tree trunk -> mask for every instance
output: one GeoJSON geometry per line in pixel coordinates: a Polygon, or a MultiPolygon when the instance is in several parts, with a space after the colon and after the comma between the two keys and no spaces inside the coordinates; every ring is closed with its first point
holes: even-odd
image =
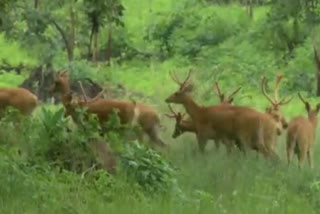
{"type": "Polygon", "coordinates": [[[98,54],[99,50],[98,45],[99,31],[95,31],[93,41],[93,49],[92,60],[95,64],[96,63],[99,57],[99,52],[98,54]]]}
{"type": "Polygon", "coordinates": [[[253,16],[253,5],[252,1],[254,0],[247,0],[247,13],[251,19],[253,16]]]}
{"type": "Polygon", "coordinates": [[[88,51],[88,55],[87,53],[88,57],[88,59],[89,61],[91,57],[92,59],[92,53],[93,55],[92,50],[93,41],[94,33],[94,26],[93,28],[92,26],[89,40],[88,51]]]}
{"type": "Polygon", "coordinates": [[[65,44],[68,60],[69,62],[73,61],[73,46],[70,42],[70,40],[67,35],[65,31],[63,29],[55,20],[51,20],[52,24],[56,27],[57,30],[60,34],[65,44]]]}
{"type": "Polygon", "coordinates": [[[72,62],[73,59],[74,51],[76,32],[76,15],[72,4],[70,7],[70,31],[69,44],[70,54],[69,52],[70,58],[72,62]]]}
{"type": "Polygon", "coordinates": [[[316,66],[316,80],[317,82],[316,85],[317,83],[316,88],[316,96],[320,96],[320,60],[318,54],[318,52],[315,46],[313,46],[314,52],[314,59],[316,66]]]}
{"type": "Polygon", "coordinates": [[[34,9],[38,9],[39,7],[40,0],[34,0],[34,9]]]}
{"type": "Polygon", "coordinates": [[[107,41],[106,56],[106,60],[107,64],[110,64],[111,54],[112,56],[112,49],[111,51],[112,47],[112,23],[109,23],[108,36],[107,41]]]}

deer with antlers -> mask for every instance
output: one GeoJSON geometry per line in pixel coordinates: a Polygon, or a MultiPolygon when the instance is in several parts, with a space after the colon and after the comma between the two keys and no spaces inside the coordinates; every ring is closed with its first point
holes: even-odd
{"type": "Polygon", "coordinates": [[[308,118],[306,118],[303,116],[298,116],[292,119],[289,124],[287,134],[287,142],[286,146],[287,156],[288,165],[290,165],[291,159],[293,154],[297,154],[299,163],[299,169],[301,167],[306,157],[307,157],[310,168],[313,168],[313,161],[314,145],[316,136],[317,120],[317,116],[320,109],[320,103],[317,104],[315,109],[312,109],[310,103],[304,99],[300,93],[298,93],[299,98],[303,103],[307,112],[308,118]]]}
{"type": "Polygon", "coordinates": [[[161,127],[160,123],[160,119],[158,114],[152,107],[142,103],[129,102],[125,101],[115,100],[109,100],[101,98],[94,98],[91,100],[87,101],[84,94],[84,101],[79,102],[73,102],[72,96],[70,93],[69,78],[67,72],[66,72],[58,73],[54,80],[53,86],[50,88],[51,93],[57,92],[61,94],[64,107],[66,111],[66,116],[70,115],[76,123],[75,110],[77,107],[83,108],[87,108],[89,113],[97,115],[98,119],[101,123],[108,121],[113,111],[116,110],[118,111],[117,115],[118,115],[121,124],[131,124],[133,125],[138,124],[142,128],[142,132],[138,135],[141,140],[143,133],[147,135],[153,143],[162,146],[166,146],[159,136],[161,127]]]}
{"type": "MultiPolygon", "coordinates": [[[[168,105],[170,112],[171,110],[171,114],[165,114],[167,117],[175,119],[176,122],[175,125],[174,131],[172,135],[172,139],[173,137],[174,139],[178,137],[184,133],[187,132],[195,133],[195,135],[197,131],[195,126],[191,119],[184,119],[185,113],[183,114],[179,112],[175,112],[170,104],[168,105]]],[[[227,153],[230,154],[232,149],[232,145],[231,142],[226,140],[224,142],[227,148],[227,153]]],[[[219,138],[218,140],[215,134],[213,135],[209,138],[215,141],[217,150],[219,147],[219,145],[217,145],[219,142],[219,138]]]]}
{"type": "Polygon", "coordinates": [[[186,79],[183,82],[179,81],[177,77],[171,73],[172,79],[179,85],[179,89],[168,97],[165,102],[169,103],[182,104],[194,123],[197,138],[200,151],[203,152],[207,141],[210,138],[235,140],[237,145],[241,145],[241,147],[249,147],[262,153],[267,157],[277,154],[268,146],[273,144],[269,142],[275,140],[276,130],[275,121],[265,114],[248,107],[241,106],[225,105],[203,106],[198,105],[189,94],[193,89],[193,85],[189,83],[191,71],[190,69],[186,79]]]}
{"type": "Polygon", "coordinates": [[[32,93],[28,90],[23,88],[6,88],[2,87],[4,88],[0,88],[0,112],[4,112],[6,108],[11,107],[12,107],[16,109],[23,115],[30,115],[34,111],[38,104],[38,99],[36,95],[32,93]]]}
{"type": "MultiPolygon", "coordinates": [[[[185,114],[181,114],[180,112],[176,113],[171,106],[172,105],[168,105],[169,109],[171,112],[171,114],[166,114],[167,117],[175,119],[176,123],[175,124],[175,128],[172,137],[175,138],[179,137],[182,133],[188,132],[195,133],[196,129],[191,119],[184,119],[185,114]]],[[[218,98],[219,98],[220,104],[225,105],[231,105],[233,101],[235,95],[240,91],[241,87],[239,87],[235,90],[227,97],[222,93],[218,82],[215,82],[214,89],[214,91],[218,98]]],[[[232,149],[232,147],[233,143],[226,140],[224,140],[224,144],[225,144],[227,148],[227,152],[230,153],[232,149]]],[[[216,148],[219,149],[220,147],[220,140],[213,138],[211,139],[214,140],[216,148]]]]}
{"type": "Polygon", "coordinates": [[[262,92],[266,99],[270,102],[271,106],[266,108],[265,113],[269,114],[270,116],[274,118],[275,121],[280,122],[282,126],[279,126],[278,133],[278,135],[281,135],[282,131],[288,127],[288,123],[283,115],[280,110],[280,107],[284,105],[289,103],[292,99],[293,97],[286,98],[288,97],[286,97],[282,98],[279,102],[278,90],[279,92],[279,85],[283,77],[282,75],[277,75],[274,90],[274,99],[271,98],[266,91],[266,77],[263,77],[261,81],[261,88],[262,92]]]}

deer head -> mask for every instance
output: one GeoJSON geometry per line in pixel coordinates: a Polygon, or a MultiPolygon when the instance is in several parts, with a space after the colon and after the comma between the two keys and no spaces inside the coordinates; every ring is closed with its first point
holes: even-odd
{"type": "Polygon", "coordinates": [[[170,74],[173,80],[179,85],[179,89],[166,99],[165,102],[170,103],[182,104],[185,100],[186,99],[188,94],[193,91],[193,86],[189,81],[192,70],[189,70],[188,74],[186,78],[183,82],[179,81],[175,74],[172,72],[170,72],[170,74]]]}
{"type": "Polygon", "coordinates": [[[51,86],[49,90],[49,93],[54,94],[52,93],[68,94],[70,91],[69,80],[69,76],[67,72],[67,70],[63,70],[65,71],[60,71],[54,76],[54,80],[52,85],[51,86]]]}
{"type": "Polygon", "coordinates": [[[298,95],[300,99],[304,104],[305,106],[306,111],[307,109],[308,117],[309,121],[315,126],[317,125],[317,116],[320,109],[320,103],[317,104],[315,109],[312,109],[310,103],[304,99],[300,93],[299,91],[298,95]]]}
{"type": "Polygon", "coordinates": [[[261,89],[263,94],[270,103],[271,105],[271,107],[267,107],[265,111],[268,114],[274,118],[276,122],[280,122],[281,123],[283,128],[285,129],[288,127],[288,123],[285,118],[282,114],[280,110],[280,107],[283,105],[287,104],[291,101],[293,97],[288,98],[286,97],[282,98],[279,102],[278,92],[279,88],[279,85],[282,79],[282,75],[278,75],[276,78],[276,81],[274,91],[274,99],[273,99],[267,94],[266,89],[266,78],[264,77],[262,78],[261,85],[261,89]]]}
{"type": "Polygon", "coordinates": [[[226,98],[224,93],[221,92],[220,87],[217,81],[216,80],[214,87],[214,91],[215,93],[218,97],[220,101],[220,103],[225,104],[232,104],[232,103],[234,99],[234,95],[238,93],[240,91],[241,87],[239,87],[235,90],[226,98]]]}
{"type": "Polygon", "coordinates": [[[176,121],[174,132],[172,135],[172,138],[176,138],[178,137],[185,132],[182,127],[181,123],[185,114],[181,114],[180,112],[176,113],[171,106],[172,105],[168,105],[169,108],[171,112],[171,114],[165,114],[166,116],[170,118],[174,118],[176,121]]]}

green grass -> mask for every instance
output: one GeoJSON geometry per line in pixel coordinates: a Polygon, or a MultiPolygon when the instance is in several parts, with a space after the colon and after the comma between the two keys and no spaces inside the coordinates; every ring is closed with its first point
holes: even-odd
{"type": "MultiPolygon", "coordinates": [[[[315,149],[315,170],[310,170],[306,164],[302,170],[298,170],[296,156],[291,167],[287,168],[285,149],[286,132],[278,139],[277,152],[281,158],[281,164],[267,161],[251,152],[245,157],[237,151],[228,156],[223,145],[217,152],[213,142],[209,142],[205,156],[199,155],[195,134],[188,133],[176,139],[171,138],[175,122],[163,115],[169,111],[164,100],[178,88],[169,75],[169,71],[175,70],[182,79],[190,68],[196,68],[192,78],[196,88],[194,95],[197,102],[206,105],[218,103],[212,88],[214,80],[219,80],[224,91],[230,92],[240,85],[244,88],[235,98],[235,105],[249,105],[263,112],[269,104],[261,94],[258,78],[264,73],[270,80],[269,85],[273,85],[273,75],[280,70],[275,64],[278,59],[275,53],[256,49],[246,32],[238,36],[231,37],[215,47],[203,47],[197,59],[191,60],[177,55],[163,62],[134,60],[120,64],[114,64],[110,67],[93,68],[85,74],[101,81],[108,79],[115,83],[120,83],[129,89],[140,92],[153,98],[145,101],[155,106],[160,113],[165,130],[161,133],[164,141],[170,145],[170,151],[162,155],[177,169],[176,179],[182,192],[173,191],[169,194],[153,196],[144,193],[133,183],[128,182],[122,174],[110,178],[100,175],[98,180],[89,176],[84,178],[72,172],[57,172],[46,162],[37,163],[34,167],[25,165],[28,152],[21,157],[16,155],[16,147],[8,148],[2,144],[0,154],[0,168],[2,175],[0,179],[0,212],[5,213],[82,213],[135,213],[139,214],[160,213],[184,214],[205,213],[235,213],[239,214],[272,213],[318,213],[320,206],[319,176],[320,160],[320,140],[318,136],[315,149]],[[252,98],[238,99],[243,95],[251,95],[252,98]]],[[[129,40],[135,48],[150,51],[154,46],[143,40],[146,28],[156,13],[177,10],[181,5],[171,0],[152,0],[137,2],[133,0],[125,0],[124,4],[126,8],[125,22],[129,40]]],[[[295,74],[304,69],[313,70],[309,43],[297,48],[297,57],[291,60],[283,70],[286,74],[284,88],[287,89],[287,81],[293,80],[299,83],[295,74]]],[[[17,42],[8,42],[0,36],[1,59],[5,59],[15,66],[22,62],[32,66],[38,61],[28,56],[28,51],[22,50],[17,42]]],[[[201,10],[207,13],[214,11],[224,19],[228,18],[226,11],[230,11],[233,20],[242,15],[244,9],[236,5],[231,7],[210,6],[201,10]]],[[[20,146],[28,151],[42,147],[48,142],[39,140],[40,127],[31,128],[30,135],[20,146]]],[[[307,115],[304,106],[294,93],[295,97],[290,104],[283,106],[282,111],[288,120],[299,114],[307,115]]],[[[0,86],[18,86],[27,76],[18,76],[10,73],[0,74],[0,86]]],[[[250,24],[249,31],[256,28],[266,15],[267,8],[255,8],[254,19],[250,24]]],[[[40,118],[42,107],[55,111],[62,107],[45,104],[37,108],[33,116],[35,121],[40,118]]],[[[10,139],[18,138],[21,134],[19,130],[13,130],[10,139]]],[[[318,98],[308,97],[313,106],[318,102],[318,98]]],[[[281,96],[292,94],[289,90],[282,90],[281,96]]],[[[184,111],[180,105],[174,105],[175,109],[184,111]]],[[[101,37],[106,38],[103,32],[101,37]]]]}

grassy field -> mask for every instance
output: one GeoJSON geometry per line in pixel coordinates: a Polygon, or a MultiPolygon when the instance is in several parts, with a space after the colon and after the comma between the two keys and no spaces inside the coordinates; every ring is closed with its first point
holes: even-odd
{"type": "MultiPolygon", "coordinates": [[[[129,180],[122,174],[114,176],[97,173],[86,177],[67,171],[59,172],[44,161],[38,161],[30,166],[27,161],[36,151],[50,143],[41,127],[42,109],[49,109],[55,112],[63,107],[44,104],[37,109],[29,127],[19,130],[7,125],[1,131],[8,134],[1,141],[0,169],[2,173],[0,180],[0,213],[97,213],[170,213],[174,214],[215,213],[235,213],[239,214],[268,213],[318,213],[320,206],[320,155],[320,139],[317,138],[315,150],[315,170],[310,170],[307,165],[302,169],[298,170],[296,156],[291,167],[286,166],[285,142],[285,132],[277,142],[277,152],[281,158],[280,164],[257,158],[254,152],[245,157],[238,152],[228,156],[223,146],[217,151],[213,142],[208,143],[205,156],[199,155],[195,135],[187,134],[172,140],[174,122],[163,115],[169,111],[164,100],[177,89],[177,85],[170,78],[169,71],[175,70],[182,79],[190,68],[196,68],[192,77],[196,87],[194,94],[196,101],[205,105],[218,103],[212,87],[215,80],[219,80],[224,91],[231,91],[240,85],[244,88],[235,98],[235,105],[248,105],[262,111],[269,105],[266,99],[262,96],[259,85],[259,78],[264,73],[270,80],[271,85],[274,81],[274,74],[280,72],[286,75],[280,96],[295,95],[295,99],[281,109],[288,120],[299,114],[307,115],[304,106],[294,92],[290,91],[293,75],[290,71],[295,72],[300,69],[314,70],[309,42],[297,48],[296,57],[283,67],[276,66],[277,55],[263,50],[258,52],[246,35],[241,34],[241,38],[233,36],[218,45],[214,49],[204,48],[197,59],[192,60],[176,55],[163,61],[153,60],[147,61],[133,60],[120,64],[115,63],[110,67],[94,67],[89,75],[100,80],[110,80],[115,83],[120,83],[132,90],[141,92],[153,98],[144,101],[155,106],[160,113],[165,129],[162,134],[162,138],[171,148],[161,156],[177,170],[174,176],[176,182],[175,189],[163,194],[145,193],[137,183],[129,180]],[[6,147],[4,141],[17,141],[24,155],[20,156],[16,154],[16,147],[6,147]],[[252,96],[241,99],[245,95],[252,96]]],[[[137,49],[154,50],[155,46],[151,44],[147,45],[141,37],[151,20],[157,20],[156,13],[179,9],[180,5],[176,1],[146,0],[139,4],[132,0],[127,0],[123,2],[126,7],[125,24],[131,42],[137,49]]],[[[13,64],[26,63],[33,66],[38,61],[15,43],[9,42],[0,36],[0,58],[9,60],[13,64]]],[[[222,20],[230,18],[232,22],[239,17],[243,17],[244,9],[236,5],[228,7],[213,6],[202,10],[204,14],[214,11],[222,20]],[[230,17],[225,11],[232,11],[230,17]]],[[[6,73],[0,75],[0,86],[15,86],[20,84],[27,75],[18,76],[13,74],[6,73]]],[[[256,8],[254,20],[249,21],[248,34],[256,29],[265,15],[268,8],[256,8]]],[[[47,122],[57,128],[55,133],[60,133],[59,125],[54,123],[54,116],[50,117],[51,121],[47,122]]],[[[318,103],[318,98],[308,97],[313,106],[318,103]]],[[[175,109],[183,111],[182,106],[174,105],[175,109]]],[[[62,135],[57,137],[69,138],[62,135]]]]}

